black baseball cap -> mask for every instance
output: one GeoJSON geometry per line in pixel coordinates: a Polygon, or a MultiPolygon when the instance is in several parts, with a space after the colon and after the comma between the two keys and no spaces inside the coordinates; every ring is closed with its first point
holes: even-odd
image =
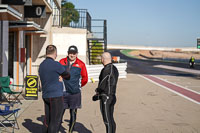
{"type": "Polygon", "coordinates": [[[69,47],[68,52],[71,52],[78,53],[78,50],[76,46],[73,45],[69,47]]]}

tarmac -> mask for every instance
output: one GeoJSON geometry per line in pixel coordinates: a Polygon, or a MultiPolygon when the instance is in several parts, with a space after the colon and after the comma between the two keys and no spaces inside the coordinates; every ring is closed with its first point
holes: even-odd
{"type": "MultiPolygon", "coordinates": [[[[200,106],[197,104],[192,102],[161,87],[146,80],[139,75],[135,74],[128,74],[126,79],[119,79],[117,87],[117,101],[115,107],[114,117],[116,122],[117,128],[116,133],[200,133],[200,106]]],[[[105,133],[105,127],[102,119],[98,100],[95,102],[92,101],[92,97],[95,93],[95,89],[99,83],[97,82],[94,83],[89,83],[82,88],[82,108],[78,110],[77,117],[77,121],[75,125],[75,133],[105,133]]],[[[44,119],[44,105],[41,96],[41,92],[39,92],[38,100],[21,100],[23,105],[19,105],[20,110],[18,118],[18,121],[20,129],[14,131],[17,133],[39,133],[41,132],[43,117],[44,119]]],[[[68,133],[69,112],[66,110],[64,117],[60,133],[68,133]]],[[[171,78],[166,76],[165,78],[171,78]]],[[[199,81],[197,84],[199,85],[199,81]]]]}

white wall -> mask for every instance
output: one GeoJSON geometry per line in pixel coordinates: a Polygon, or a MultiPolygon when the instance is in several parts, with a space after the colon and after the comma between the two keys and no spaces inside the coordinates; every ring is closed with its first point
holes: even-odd
{"type": "Polygon", "coordinates": [[[63,27],[64,28],[55,28],[54,26],[52,36],[52,43],[57,47],[58,55],[57,60],[61,59],[62,58],[66,57],[69,46],[73,45],[77,46],[78,50],[78,58],[79,58],[84,62],[86,63],[86,59],[87,43],[87,33],[85,29],[75,29],[63,27]]]}
{"type": "Polygon", "coordinates": [[[77,46],[79,54],[78,52],[78,54],[82,56],[85,56],[86,54],[86,35],[82,34],[73,34],[57,33],[53,33],[53,44],[56,45],[57,49],[59,55],[66,55],[68,50],[68,47],[72,45],[73,45],[77,46]]]}

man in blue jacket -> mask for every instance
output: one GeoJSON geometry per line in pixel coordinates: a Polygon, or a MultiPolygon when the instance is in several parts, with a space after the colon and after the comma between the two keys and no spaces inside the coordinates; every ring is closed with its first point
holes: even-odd
{"type": "Polygon", "coordinates": [[[76,123],[77,109],[80,108],[81,108],[81,88],[86,85],[86,84],[88,81],[88,76],[86,68],[85,63],[80,60],[77,56],[78,54],[78,50],[76,46],[73,45],[68,48],[68,55],[67,57],[60,60],[59,62],[70,72],[71,76],[70,80],[62,80],[64,81],[65,89],[63,96],[64,98],[64,109],[63,114],[64,116],[65,109],[70,109],[70,116],[69,129],[69,133],[72,133],[74,129],[75,121],[76,123]]]}
{"type": "Polygon", "coordinates": [[[60,76],[65,79],[70,79],[70,75],[59,62],[55,61],[55,60],[57,56],[57,50],[55,46],[53,45],[49,45],[46,49],[46,59],[40,64],[39,69],[39,74],[42,86],[42,97],[44,102],[45,108],[45,116],[42,131],[44,133],[55,133],[59,131],[60,123],[62,115],[63,107],[63,84],[59,79],[60,76]]]}

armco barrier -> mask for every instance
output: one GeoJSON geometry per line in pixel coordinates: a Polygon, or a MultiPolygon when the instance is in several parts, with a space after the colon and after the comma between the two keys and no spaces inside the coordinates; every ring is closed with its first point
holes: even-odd
{"type": "MultiPolygon", "coordinates": [[[[88,82],[92,82],[100,80],[99,79],[99,75],[103,67],[103,65],[86,65],[87,70],[88,74],[88,82]]],[[[119,78],[126,78],[127,74],[126,70],[127,68],[127,62],[123,63],[114,63],[114,64],[117,68],[119,72],[119,78]]]]}

